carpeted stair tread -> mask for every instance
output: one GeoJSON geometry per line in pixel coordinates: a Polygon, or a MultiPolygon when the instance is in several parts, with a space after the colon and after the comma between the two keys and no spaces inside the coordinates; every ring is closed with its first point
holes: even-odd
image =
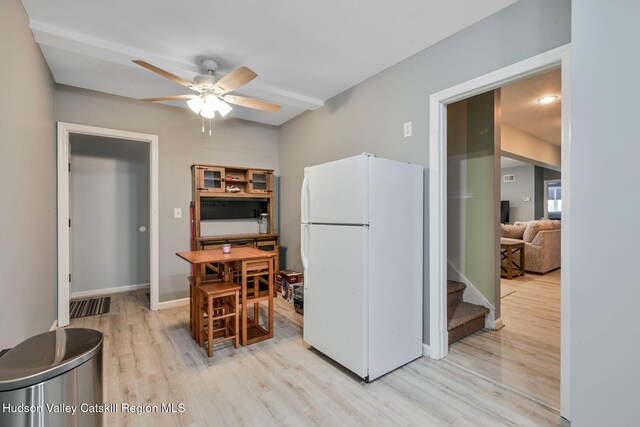
{"type": "Polygon", "coordinates": [[[460,282],[448,280],[447,283],[447,293],[449,294],[457,292],[462,291],[466,288],[465,284],[460,282]]]}
{"type": "Polygon", "coordinates": [[[482,317],[489,313],[489,309],[485,307],[465,302],[462,302],[455,307],[455,310],[448,323],[448,330],[450,331],[460,326],[482,317]]]}

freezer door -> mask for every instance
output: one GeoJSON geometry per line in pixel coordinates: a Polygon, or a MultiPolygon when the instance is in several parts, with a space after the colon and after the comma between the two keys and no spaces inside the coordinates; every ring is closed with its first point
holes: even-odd
{"type": "Polygon", "coordinates": [[[367,295],[366,284],[368,271],[367,264],[368,228],[363,226],[302,225],[303,240],[303,258],[305,262],[304,291],[304,341],[363,378],[368,375],[367,344],[367,295]]]}
{"type": "Polygon", "coordinates": [[[369,155],[361,155],[311,167],[306,168],[306,181],[303,190],[303,198],[306,202],[306,206],[303,206],[303,222],[331,224],[368,224],[368,193],[369,177],[368,173],[369,155]]]}

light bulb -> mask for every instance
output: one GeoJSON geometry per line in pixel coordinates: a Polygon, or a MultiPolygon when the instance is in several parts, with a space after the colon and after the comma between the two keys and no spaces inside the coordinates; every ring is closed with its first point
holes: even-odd
{"type": "Polygon", "coordinates": [[[211,119],[215,116],[215,112],[217,111],[219,102],[218,98],[214,95],[208,95],[200,112],[203,117],[211,119]]]}
{"type": "Polygon", "coordinates": [[[192,111],[197,114],[200,112],[203,107],[204,103],[204,101],[201,96],[199,96],[191,99],[187,101],[187,104],[192,111]]]}
{"type": "Polygon", "coordinates": [[[538,99],[537,102],[541,104],[549,104],[557,100],[558,98],[558,96],[552,95],[548,95],[538,99]]]}
{"type": "Polygon", "coordinates": [[[221,117],[225,117],[232,109],[230,105],[225,102],[221,100],[219,100],[218,105],[218,111],[221,117]]]}

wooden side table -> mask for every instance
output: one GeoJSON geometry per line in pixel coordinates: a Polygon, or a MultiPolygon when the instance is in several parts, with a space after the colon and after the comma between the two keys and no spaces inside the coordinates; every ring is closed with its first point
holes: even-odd
{"type": "Polygon", "coordinates": [[[525,245],[523,241],[506,238],[501,238],[500,241],[501,263],[501,277],[505,277],[510,280],[514,277],[523,276],[525,273],[525,245]],[[515,263],[514,256],[518,251],[520,256],[519,264],[515,263]],[[502,261],[506,260],[506,267],[502,267],[502,261]]]}

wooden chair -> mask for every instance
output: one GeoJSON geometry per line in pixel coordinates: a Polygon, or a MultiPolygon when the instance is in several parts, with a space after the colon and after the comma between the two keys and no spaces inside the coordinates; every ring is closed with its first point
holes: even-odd
{"type": "Polygon", "coordinates": [[[213,355],[213,345],[226,341],[231,340],[235,341],[234,345],[237,350],[239,343],[239,319],[238,315],[239,309],[241,285],[231,282],[217,282],[204,284],[200,286],[200,292],[203,303],[200,307],[200,321],[199,342],[200,346],[204,346],[204,342],[207,342],[207,352],[209,358],[213,355]],[[233,319],[233,323],[229,321],[233,319]]]}

